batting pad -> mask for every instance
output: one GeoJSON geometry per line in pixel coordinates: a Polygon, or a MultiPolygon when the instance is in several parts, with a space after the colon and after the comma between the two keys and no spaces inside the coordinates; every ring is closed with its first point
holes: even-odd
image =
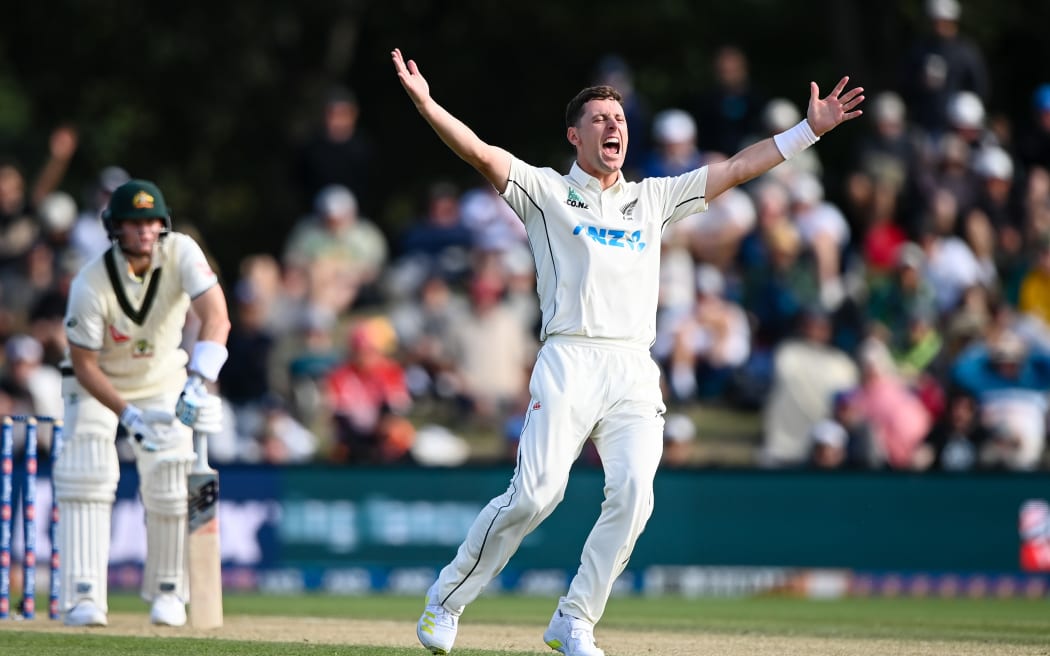
{"type": "Polygon", "coordinates": [[[82,600],[90,600],[104,612],[108,612],[108,562],[112,504],[108,502],[72,500],[59,500],[58,544],[62,560],[60,570],[60,610],[65,613],[82,600]]]}
{"type": "Polygon", "coordinates": [[[119,466],[116,447],[112,436],[104,436],[92,434],[80,435],[75,433],[63,442],[62,456],[56,462],[53,475],[55,492],[57,500],[89,501],[112,504],[114,500],[119,476],[119,466]]]}
{"type": "Polygon", "coordinates": [[[146,512],[147,552],[142,585],[141,596],[147,601],[152,601],[158,594],[170,592],[184,600],[188,599],[188,582],[185,569],[187,526],[187,475],[194,458],[186,455],[173,455],[159,457],[146,472],[142,480],[140,491],[146,512]]]}

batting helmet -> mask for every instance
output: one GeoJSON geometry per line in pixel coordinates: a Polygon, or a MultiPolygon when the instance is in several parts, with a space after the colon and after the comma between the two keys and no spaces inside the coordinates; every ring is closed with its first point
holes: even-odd
{"type": "Polygon", "coordinates": [[[116,188],[113,192],[107,206],[102,213],[103,224],[109,236],[113,238],[117,236],[119,222],[127,220],[142,220],[158,218],[164,220],[164,229],[161,234],[166,234],[172,230],[171,216],[162,194],[155,184],[147,180],[132,179],[116,188]]]}

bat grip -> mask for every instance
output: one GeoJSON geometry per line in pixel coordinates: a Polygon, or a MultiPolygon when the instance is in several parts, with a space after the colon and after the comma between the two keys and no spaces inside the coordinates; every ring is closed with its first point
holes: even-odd
{"type": "Polygon", "coordinates": [[[198,472],[209,470],[208,453],[208,437],[206,433],[194,431],[193,436],[194,448],[196,459],[193,469],[198,472]]]}

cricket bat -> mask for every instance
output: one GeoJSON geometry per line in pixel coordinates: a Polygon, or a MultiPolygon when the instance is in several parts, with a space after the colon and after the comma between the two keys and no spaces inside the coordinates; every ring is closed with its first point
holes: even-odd
{"type": "Polygon", "coordinates": [[[196,460],[188,475],[188,538],[187,543],[190,592],[189,611],[190,622],[193,627],[206,629],[222,627],[223,623],[221,560],[218,508],[219,492],[218,472],[208,464],[207,434],[193,432],[196,460]]]}

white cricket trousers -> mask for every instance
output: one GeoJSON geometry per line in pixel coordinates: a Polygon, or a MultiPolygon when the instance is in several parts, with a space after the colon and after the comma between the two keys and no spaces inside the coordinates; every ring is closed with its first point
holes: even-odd
{"type": "Polygon", "coordinates": [[[517,464],[508,490],[488,503],[471,526],[453,561],[441,570],[430,603],[439,603],[452,612],[460,613],[506,565],[524,538],[554,511],[563,498],[572,466],[589,436],[593,440],[603,465],[605,480],[602,510],[584,545],[579,568],[559,606],[562,611],[596,624],[603,614],[615,579],[622,573],[653,509],[653,480],[662,455],[664,406],[659,383],[660,371],[647,350],[629,345],[575,337],[551,336],[541,348],[530,381],[531,398],[519,444],[517,464]]]}

